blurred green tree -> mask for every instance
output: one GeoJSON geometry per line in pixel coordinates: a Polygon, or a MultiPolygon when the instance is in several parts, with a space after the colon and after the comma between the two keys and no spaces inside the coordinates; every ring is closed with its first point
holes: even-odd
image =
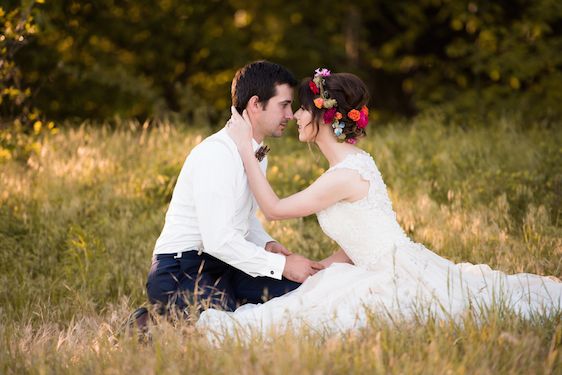
{"type": "MultiPolygon", "coordinates": [[[[468,117],[474,115],[484,120],[488,115],[497,116],[518,112],[535,119],[560,119],[560,103],[562,99],[562,53],[562,3],[552,0],[479,1],[426,0],[417,2],[376,1],[364,16],[368,33],[365,46],[365,62],[369,62],[383,82],[380,89],[385,90],[384,80],[394,75],[400,83],[403,97],[410,98],[408,107],[413,113],[439,106],[451,114],[468,117]]],[[[398,95],[388,95],[393,101],[398,95]]]]}
{"type": "MultiPolygon", "coordinates": [[[[40,29],[12,59],[21,76],[20,86],[31,88],[33,104],[51,118],[109,118],[113,116],[144,118],[176,113],[198,123],[205,120],[213,123],[228,110],[231,79],[236,69],[252,60],[267,59],[285,64],[299,77],[308,76],[317,66],[326,66],[335,71],[351,71],[360,75],[369,85],[372,95],[373,116],[409,116],[438,107],[454,118],[499,116],[516,112],[533,119],[559,120],[561,116],[562,74],[562,3],[554,0],[474,1],[448,0],[395,1],[391,0],[359,0],[349,3],[320,0],[313,2],[218,0],[203,1],[151,0],[140,2],[129,0],[47,0],[33,8],[32,15],[40,29]]],[[[24,9],[26,1],[8,1],[3,13],[24,9]]]]}
{"type": "Polygon", "coordinates": [[[27,45],[33,36],[37,33],[38,29],[32,14],[33,1],[25,1],[18,7],[8,10],[0,7],[0,128],[0,161],[14,158],[26,160],[29,155],[39,150],[38,138],[47,133],[55,133],[59,130],[54,126],[54,122],[48,122],[42,121],[43,116],[33,101],[36,89],[29,85],[24,78],[20,64],[16,62],[16,55],[23,47],[27,45]]]}
{"type": "MultiPolygon", "coordinates": [[[[1,28],[0,41],[0,119],[10,118],[21,123],[27,123],[36,119],[38,115],[37,110],[32,107],[31,100],[32,92],[31,88],[26,86],[23,80],[21,68],[15,61],[16,54],[28,43],[30,39],[37,31],[37,27],[31,13],[33,2],[8,11],[0,7],[0,24],[1,28]]],[[[0,126],[5,128],[7,124],[0,120],[0,126]]]]}

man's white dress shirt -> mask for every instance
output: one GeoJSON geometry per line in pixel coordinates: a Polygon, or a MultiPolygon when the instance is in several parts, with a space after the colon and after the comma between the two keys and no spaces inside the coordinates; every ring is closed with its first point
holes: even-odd
{"type": "MultiPolygon", "coordinates": [[[[225,128],[205,139],[194,148],[188,156],[180,172],[166,216],[164,228],[155,245],[154,254],[165,254],[181,252],[191,249],[201,250],[254,277],[265,276],[281,280],[285,262],[285,256],[269,252],[264,249],[266,243],[273,240],[264,230],[255,215],[257,204],[251,192],[241,158],[234,142],[227,133],[225,128]]],[[[264,174],[267,167],[267,157],[259,164],[264,174]]],[[[254,141],[254,149],[260,146],[254,141]]]]}

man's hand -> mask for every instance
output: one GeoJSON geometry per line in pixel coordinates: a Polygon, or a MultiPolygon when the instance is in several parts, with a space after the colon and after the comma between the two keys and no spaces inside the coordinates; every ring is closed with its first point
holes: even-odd
{"type": "Polygon", "coordinates": [[[267,243],[266,242],[265,248],[268,252],[275,253],[287,256],[291,255],[292,253],[282,245],[279,243],[275,241],[271,241],[267,243]]]}
{"type": "Polygon", "coordinates": [[[285,267],[283,272],[283,276],[288,279],[296,282],[301,283],[305,281],[308,277],[313,275],[320,270],[324,269],[324,265],[320,263],[310,260],[302,256],[296,254],[292,254],[288,256],[287,255],[285,267]]]}

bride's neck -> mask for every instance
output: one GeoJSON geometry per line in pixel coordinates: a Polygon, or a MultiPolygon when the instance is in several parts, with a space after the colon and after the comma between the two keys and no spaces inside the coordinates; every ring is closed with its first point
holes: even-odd
{"type": "Polygon", "coordinates": [[[316,138],[316,143],[322,153],[327,160],[330,166],[331,167],[337,164],[343,160],[348,154],[356,152],[356,148],[352,145],[347,143],[340,143],[332,136],[328,137],[316,138]]]}

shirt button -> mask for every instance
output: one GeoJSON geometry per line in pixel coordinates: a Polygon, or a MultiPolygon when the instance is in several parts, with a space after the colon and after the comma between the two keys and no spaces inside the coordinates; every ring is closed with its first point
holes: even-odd
{"type": "Polygon", "coordinates": [[[274,271],[272,269],[270,272],[271,275],[274,275],[274,271]]]}

